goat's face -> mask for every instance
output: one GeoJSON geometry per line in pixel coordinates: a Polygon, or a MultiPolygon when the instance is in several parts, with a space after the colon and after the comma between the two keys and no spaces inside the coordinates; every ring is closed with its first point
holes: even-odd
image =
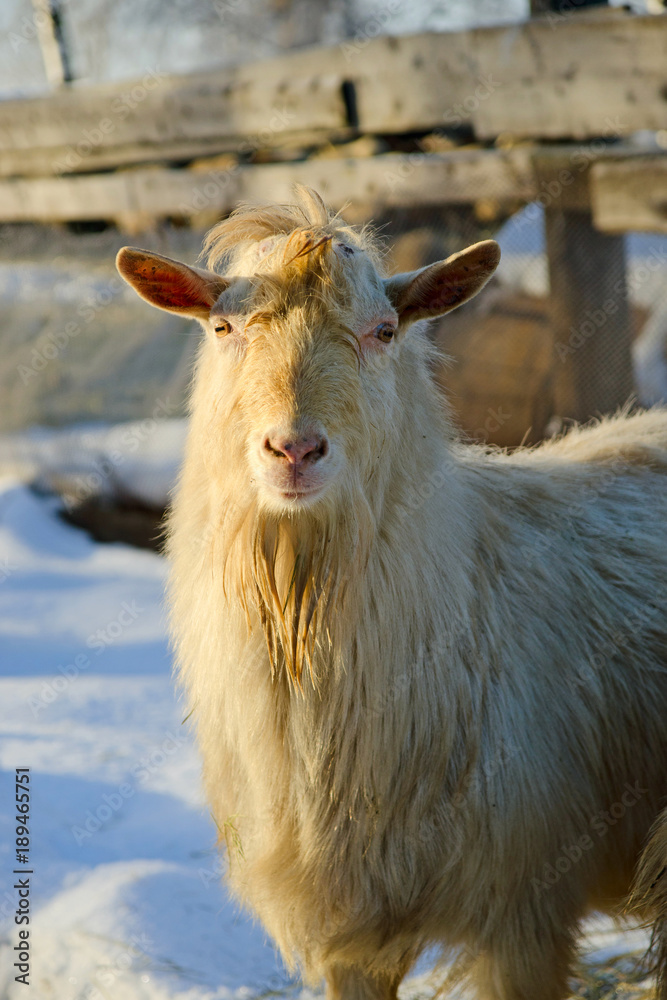
{"type": "Polygon", "coordinates": [[[303,509],[367,479],[391,417],[398,346],[398,315],[377,272],[362,249],[327,234],[303,231],[254,247],[244,262],[246,273],[255,264],[252,282],[233,281],[211,309],[209,334],[219,340],[218,350],[235,369],[249,471],[261,503],[274,511],[303,509]]]}
{"type": "Polygon", "coordinates": [[[246,246],[224,277],[128,247],[118,257],[119,272],[141,295],[157,307],[197,317],[206,329],[212,366],[220,373],[219,391],[227,396],[224,410],[235,427],[226,429],[224,448],[230,439],[241,442],[248,479],[262,506],[276,513],[294,513],[365,485],[372,476],[376,461],[398,422],[396,409],[400,404],[401,355],[407,327],[416,320],[446,313],[475,294],[492,274],[500,255],[495,242],[482,242],[443,262],[386,280],[379,273],[361,238],[329,227],[295,229],[246,246]]]}

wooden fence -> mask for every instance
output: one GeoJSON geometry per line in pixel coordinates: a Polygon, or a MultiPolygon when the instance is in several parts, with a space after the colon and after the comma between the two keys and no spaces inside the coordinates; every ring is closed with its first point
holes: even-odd
{"type": "Polygon", "coordinates": [[[187,77],[149,73],[139,80],[101,87],[65,86],[49,97],[0,103],[0,222],[110,220],[129,231],[144,229],[160,218],[196,222],[227,213],[243,199],[287,200],[295,181],[316,187],[330,204],[360,218],[393,207],[479,203],[484,198],[511,209],[536,199],[544,204],[554,339],[564,341],[592,313],[614,299],[603,328],[558,368],[554,401],[559,414],[580,419],[623,403],[632,389],[623,233],[631,228],[667,234],[667,15],[643,16],[608,10],[570,16],[550,14],[516,26],[443,34],[353,39],[334,47],[302,51],[264,63],[187,77]],[[642,149],[628,139],[645,129],[659,140],[642,149]],[[619,360],[612,373],[598,362],[612,351],[619,360]]]}

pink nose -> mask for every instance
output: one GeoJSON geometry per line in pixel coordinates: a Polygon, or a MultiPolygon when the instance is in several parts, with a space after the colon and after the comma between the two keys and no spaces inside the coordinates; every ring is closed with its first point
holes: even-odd
{"type": "Polygon", "coordinates": [[[264,449],[271,456],[278,459],[285,460],[292,465],[296,466],[304,462],[314,462],[325,456],[328,450],[328,442],[325,436],[317,435],[286,437],[277,434],[268,435],[264,440],[264,449]]]}

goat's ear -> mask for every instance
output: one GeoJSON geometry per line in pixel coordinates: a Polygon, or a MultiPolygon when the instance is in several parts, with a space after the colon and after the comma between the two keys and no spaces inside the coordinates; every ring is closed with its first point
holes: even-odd
{"type": "Polygon", "coordinates": [[[203,320],[207,319],[213,306],[222,292],[229,286],[230,281],[210,271],[192,267],[164,256],[132,247],[123,247],[116,257],[116,266],[121,276],[145,300],[158,308],[203,320]]]}
{"type": "Polygon", "coordinates": [[[500,259],[500,248],[494,240],[487,240],[478,243],[441,261],[412,272],[397,275],[385,281],[385,291],[398,313],[400,321],[412,322],[421,319],[443,315],[470,299],[481,290],[496,269],[500,259]]]}

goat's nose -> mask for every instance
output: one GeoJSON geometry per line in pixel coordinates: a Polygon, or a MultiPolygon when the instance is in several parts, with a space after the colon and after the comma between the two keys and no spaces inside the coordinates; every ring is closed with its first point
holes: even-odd
{"type": "Polygon", "coordinates": [[[268,434],[264,440],[264,449],[273,457],[285,460],[295,466],[303,462],[314,462],[325,456],[328,450],[328,441],[324,435],[293,436],[288,437],[277,434],[268,434]]]}

